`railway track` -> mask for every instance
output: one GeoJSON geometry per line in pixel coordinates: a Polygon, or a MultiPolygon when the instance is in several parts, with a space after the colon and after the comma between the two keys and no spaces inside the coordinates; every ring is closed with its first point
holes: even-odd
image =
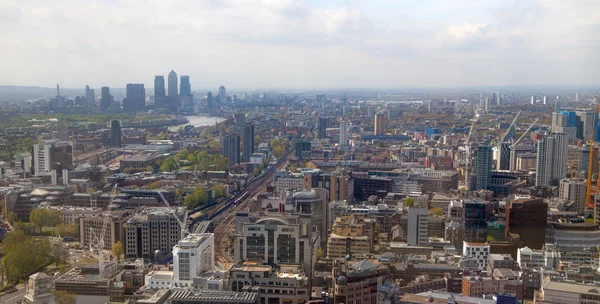
{"type": "Polygon", "coordinates": [[[271,181],[275,172],[287,166],[289,157],[292,151],[288,151],[266,172],[261,176],[253,181],[241,192],[232,198],[233,204],[226,206],[226,210],[216,216],[212,219],[214,222],[215,246],[216,248],[215,253],[217,260],[222,266],[226,268],[233,263],[232,256],[228,253],[230,237],[235,233],[235,221],[237,212],[245,212],[249,211],[251,206],[253,197],[266,190],[266,185],[271,181]]]}

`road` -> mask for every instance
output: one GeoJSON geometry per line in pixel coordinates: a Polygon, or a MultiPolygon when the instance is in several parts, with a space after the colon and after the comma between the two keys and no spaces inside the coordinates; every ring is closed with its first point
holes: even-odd
{"type": "Polygon", "coordinates": [[[254,197],[265,190],[267,184],[272,180],[273,176],[276,171],[286,167],[288,163],[288,158],[293,151],[288,151],[272,166],[261,176],[249,183],[245,189],[236,195],[233,199],[246,196],[246,199],[231,207],[213,220],[215,224],[214,235],[215,233],[215,254],[217,262],[226,268],[233,263],[232,256],[228,253],[230,236],[234,235],[235,229],[235,214],[238,212],[246,212],[250,210],[251,204],[254,197]]]}

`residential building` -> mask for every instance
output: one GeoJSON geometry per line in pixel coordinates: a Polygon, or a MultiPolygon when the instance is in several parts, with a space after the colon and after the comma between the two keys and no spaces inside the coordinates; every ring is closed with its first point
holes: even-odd
{"type": "Polygon", "coordinates": [[[569,138],[567,134],[561,133],[553,133],[545,136],[542,140],[537,142],[536,179],[535,186],[557,186],[560,180],[566,177],[567,173],[568,146],[569,138]]]}
{"type": "Polygon", "coordinates": [[[385,115],[380,113],[379,113],[374,116],[374,135],[377,136],[384,135],[386,134],[385,125],[385,115]]]}
{"type": "Polygon", "coordinates": [[[348,143],[348,123],[345,121],[341,121],[339,125],[339,144],[342,146],[346,146],[348,143]]]}
{"type": "Polygon", "coordinates": [[[244,162],[250,162],[251,155],[254,153],[254,144],[255,138],[254,125],[251,123],[246,123],[244,127],[244,133],[243,144],[244,148],[243,153],[244,158],[243,159],[244,162]]]}
{"type": "Polygon", "coordinates": [[[475,152],[475,159],[474,168],[476,173],[476,177],[475,188],[472,190],[487,190],[490,184],[492,172],[492,151],[491,147],[486,144],[480,144],[475,152]]]}
{"type": "Polygon", "coordinates": [[[329,128],[329,117],[320,117],[318,118],[317,133],[317,138],[322,139],[326,138],[327,136],[327,128],[329,128]]]}
{"type": "Polygon", "coordinates": [[[575,212],[580,215],[583,215],[585,210],[586,197],[587,183],[587,179],[577,178],[573,178],[569,179],[565,178],[560,180],[559,189],[559,198],[568,200],[572,208],[568,209],[575,212]]]}
{"type": "Polygon", "coordinates": [[[240,155],[240,136],[237,134],[232,134],[225,136],[223,143],[223,156],[228,158],[228,162],[229,166],[235,165],[241,162],[240,155]]]}
{"type": "MultiPolygon", "coordinates": [[[[484,270],[487,269],[488,261],[490,253],[490,246],[484,243],[476,243],[464,241],[463,246],[463,257],[467,257],[475,259],[477,261],[477,265],[480,270],[484,270]]],[[[464,280],[463,282],[463,288],[464,286],[464,280]]]]}

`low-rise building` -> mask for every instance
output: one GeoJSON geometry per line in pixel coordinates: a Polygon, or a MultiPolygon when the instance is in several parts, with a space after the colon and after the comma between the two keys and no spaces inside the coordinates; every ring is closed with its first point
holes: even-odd
{"type": "Polygon", "coordinates": [[[481,270],[487,269],[488,260],[490,253],[490,246],[483,243],[463,242],[463,256],[475,259],[477,262],[477,267],[481,270]]]}

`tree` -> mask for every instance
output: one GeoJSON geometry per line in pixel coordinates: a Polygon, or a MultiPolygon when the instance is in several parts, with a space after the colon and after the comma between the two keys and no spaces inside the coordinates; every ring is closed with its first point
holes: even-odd
{"type": "Polygon", "coordinates": [[[200,205],[202,205],[208,202],[208,195],[204,189],[199,187],[197,187],[193,192],[185,196],[184,203],[185,206],[192,209],[200,205]]]}
{"type": "Polygon", "coordinates": [[[65,222],[58,225],[57,229],[57,233],[61,236],[77,236],[79,233],[79,231],[77,223],[67,223],[65,222]]]}
{"type": "Polygon", "coordinates": [[[415,202],[413,198],[406,198],[404,202],[404,207],[414,207],[415,202]]]}
{"type": "Polygon", "coordinates": [[[225,186],[221,184],[218,184],[214,186],[209,190],[213,190],[214,192],[215,198],[222,197],[226,195],[226,190],[225,186]]]}
{"type": "Polygon", "coordinates": [[[144,171],[147,172],[153,172],[154,170],[155,169],[151,166],[146,166],[144,171]]]}
{"type": "Polygon", "coordinates": [[[187,158],[188,163],[191,164],[195,164],[196,162],[196,157],[195,159],[194,155],[188,155],[187,158]]]}
{"type": "Polygon", "coordinates": [[[112,245],[112,252],[113,256],[118,260],[116,261],[120,261],[124,251],[123,245],[120,240],[112,245]]]}
{"type": "Polygon", "coordinates": [[[319,259],[323,258],[324,254],[324,252],[322,248],[318,248],[317,253],[317,258],[319,259]]]}
{"type": "Polygon", "coordinates": [[[283,150],[282,150],[281,146],[275,146],[274,148],[273,146],[272,152],[275,157],[279,158],[283,154],[283,150]]]}
{"type": "Polygon", "coordinates": [[[254,167],[253,171],[254,175],[256,175],[260,174],[260,169],[258,167],[254,167]]]}
{"type": "Polygon", "coordinates": [[[161,188],[161,181],[155,181],[153,182],[148,186],[152,189],[157,189],[161,188]]]}
{"type": "Polygon", "coordinates": [[[35,208],[30,214],[30,222],[36,225],[41,228],[42,227],[55,227],[59,225],[62,221],[58,212],[58,211],[41,208],[35,208]]]}
{"type": "Polygon", "coordinates": [[[432,208],[428,210],[430,211],[429,212],[438,216],[443,216],[443,209],[441,208],[432,208]]]}

